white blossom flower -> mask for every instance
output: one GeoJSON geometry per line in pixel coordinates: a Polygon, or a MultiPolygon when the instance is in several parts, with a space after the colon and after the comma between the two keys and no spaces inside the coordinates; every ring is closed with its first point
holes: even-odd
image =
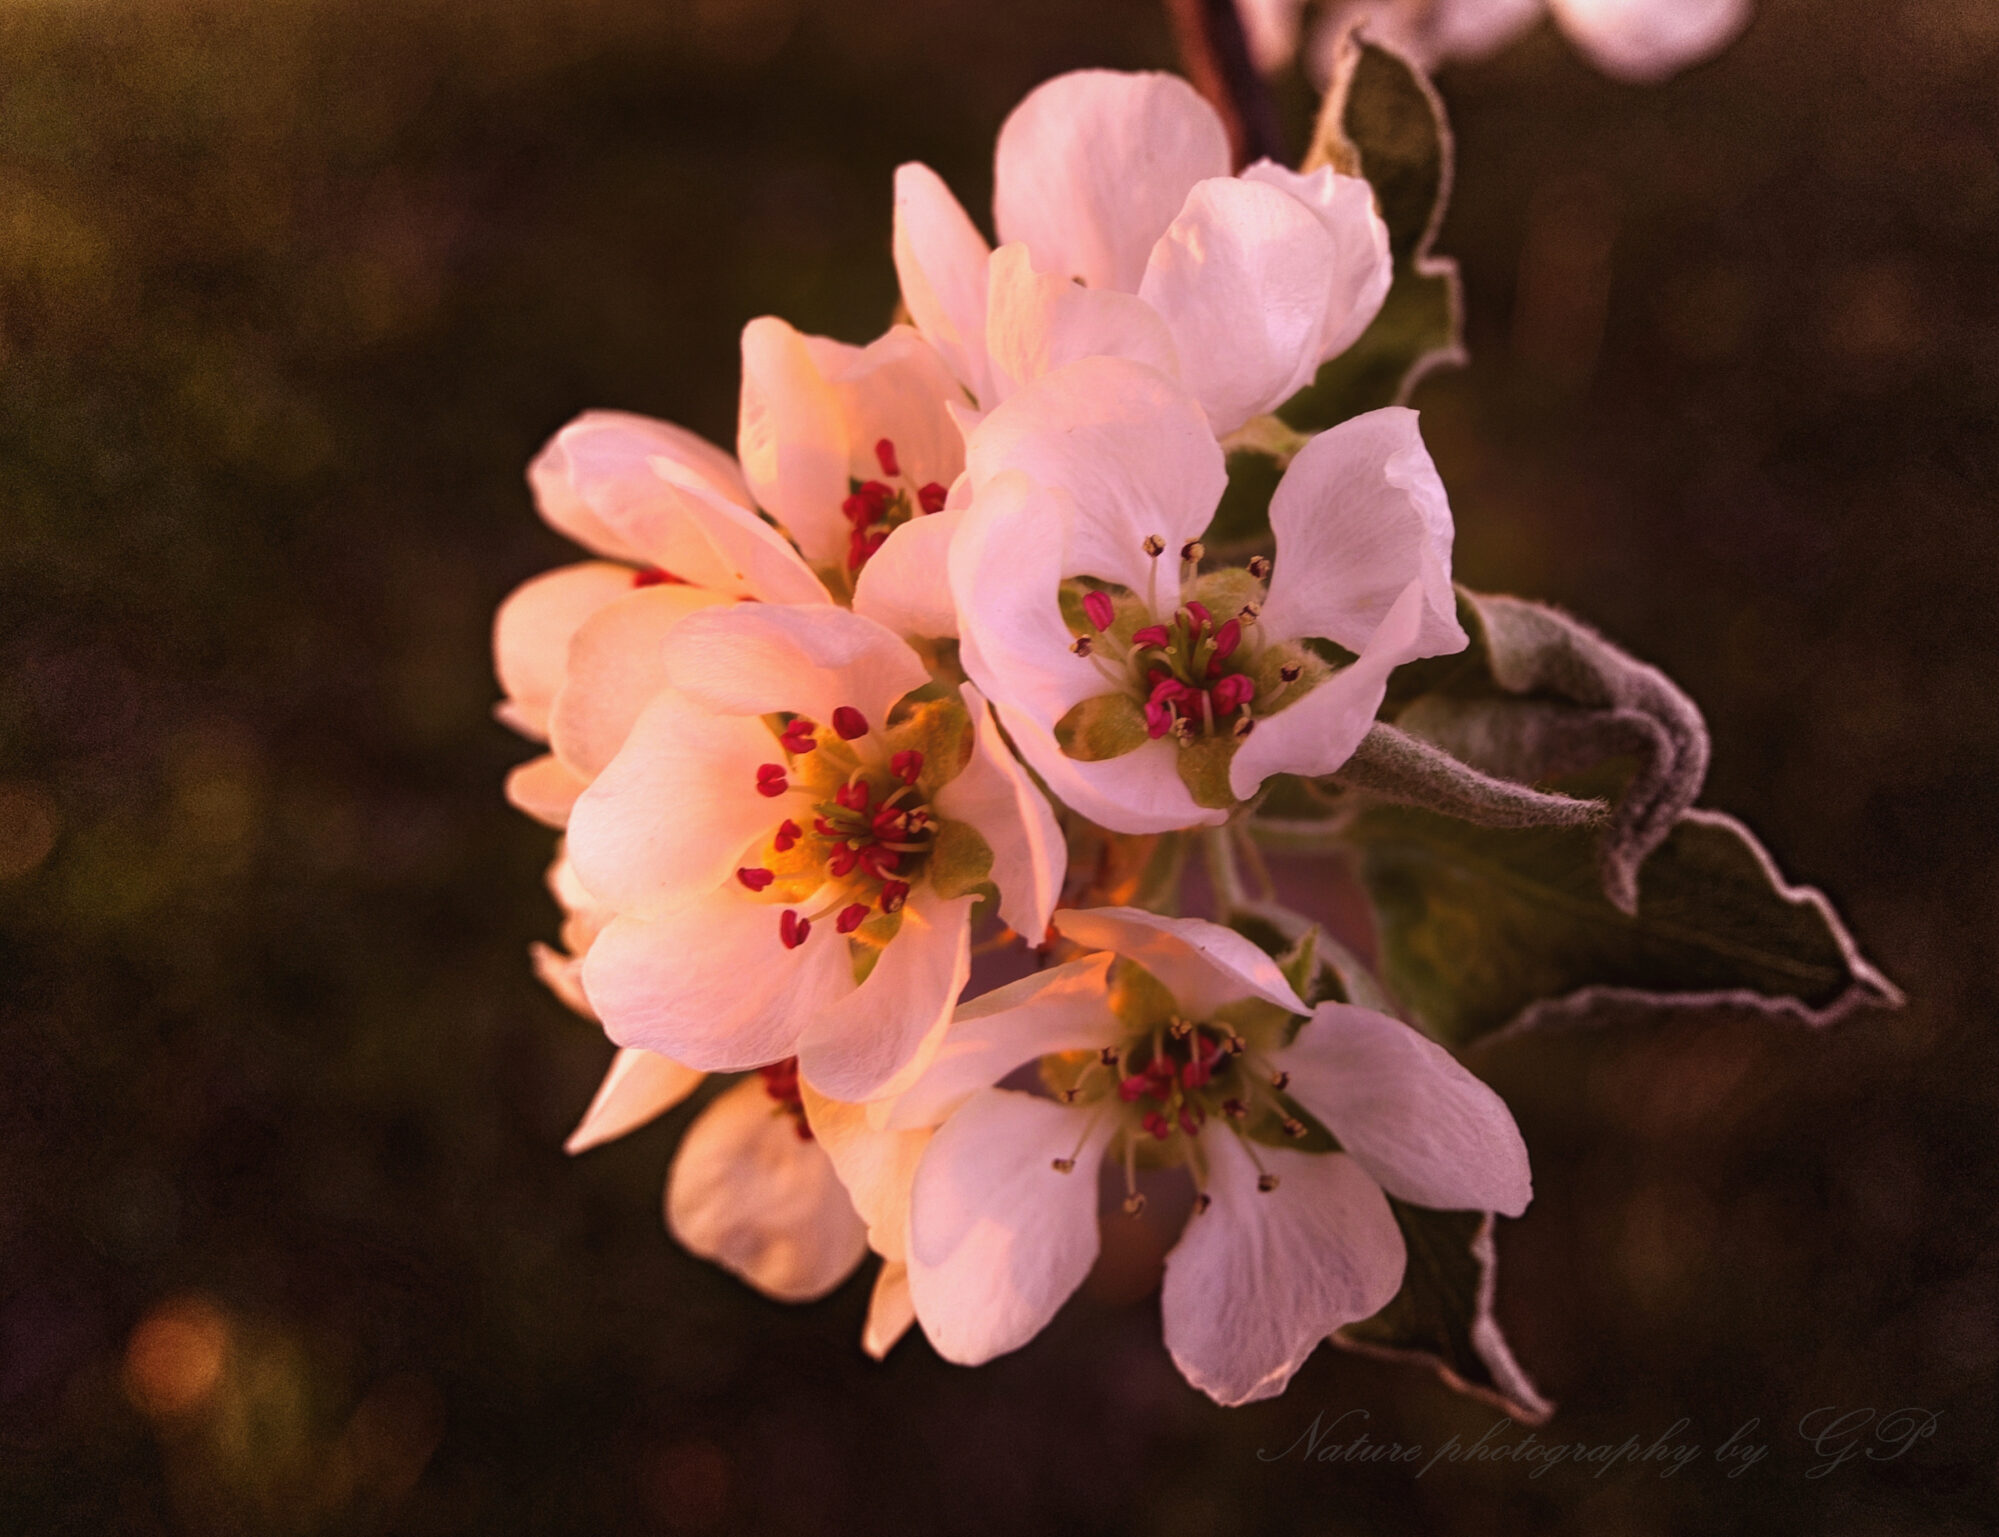
{"type": "Polygon", "coordinates": [[[1520,1214],[1532,1198],[1527,1153],[1505,1104],[1437,1045],[1394,1018],[1342,1003],[1307,1010],[1272,960],[1235,932],[1201,921],[1110,907],[1059,911],[1057,929],[1098,953],[984,996],[961,1009],[929,1068],[905,1092],[854,1116],[807,1105],[883,1252],[899,1243],[914,1314],[941,1356],[974,1365],[1027,1343],[1086,1277],[1099,1251],[1097,1166],[1106,1158],[1126,1169],[1126,1211],[1143,1208],[1131,1173],[1138,1163],[1186,1167],[1197,1186],[1194,1214],[1168,1258],[1161,1307],[1167,1348],[1187,1380],[1225,1405],[1275,1396],[1328,1333],[1385,1307],[1401,1286],[1405,1245],[1384,1191],[1417,1206],[1520,1214]],[[1037,1061],[1052,1097],[993,1086],[1015,1068],[1037,1061]]]}
{"type": "Polygon", "coordinates": [[[1270,774],[1326,775],[1341,766],[1369,729],[1395,665],[1463,647],[1450,577],[1451,519],[1447,499],[1409,410],[1394,407],[1359,416],[1313,438],[1291,463],[1270,505],[1276,560],[1203,573],[1201,541],[1227,480],[1222,455],[1195,400],[1152,368],[1100,357],[1070,364],[1017,394],[984,421],[968,443],[969,508],[958,519],[948,555],[965,671],[996,706],[1016,745],[1058,798],[1105,828],[1137,834],[1219,823],[1270,774]],[[1352,654],[1348,666],[1330,667],[1318,641],[1352,654]]]}
{"type": "Polygon", "coordinates": [[[1275,407],[1312,379],[1321,362],[1349,347],[1378,312],[1391,280],[1388,238],[1365,181],[1324,169],[1305,176],[1266,160],[1233,176],[1222,121],[1192,87],[1176,76],[1088,70],[1059,76],[1027,95],[1003,125],[997,145],[994,219],[1002,249],[994,252],[937,174],[917,162],[902,166],[896,176],[894,256],[909,314],[985,410],[1033,377],[1082,356],[1130,356],[1179,378],[1202,403],[1217,434],[1275,407]]]}
{"type": "Polygon", "coordinates": [[[662,649],[667,686],[641,711],[623,747],[578,799],[569,824],[569,852],[582,887],[614,913],[583,958],[583,989],[611,1038],[708,1071],[747,1068],[797,1055],[808,1078],[841,1099],[868,1099],[922,1066],[968,977],[970,913],[983,882],[997,884],[1001,915],[1021,934],[1040,940],[1061,879],[1065,854],[1049,806],[1006,749],[977,690],[939,699],[922,662],[892,631],[840,608],[748,604],[689,615],[662,649]]]}
{"type": "MultiPolygon", "coordinates": [[[[1548,15],[1601,72],[1636,84],[1658,81],[1717,52],[1743,31],[1752,13],[1751,0],[1343,0],[1322,10],[1312,29],[1310,72],[1322,80],[1330,76],[1341,36],[1355,24],[1428,70],[1454,59],[1473,60],[1497,51],[1548,15]]],[[[1298,47],[1306,0],[1238,0],[1258,67],[1271,72],[1288,64],[1298,47]]]]}

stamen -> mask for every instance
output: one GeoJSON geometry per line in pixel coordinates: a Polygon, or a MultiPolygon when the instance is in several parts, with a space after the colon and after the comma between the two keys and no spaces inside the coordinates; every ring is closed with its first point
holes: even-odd
{"type": "Polygon", "coordinates": [[[852,706],[840,706],[833,712],[832,723],[835,731],[842,739],[851,741],[866,735],[869,730],[869,725],[864,715],[852,706]]]}
{"type": "Polygon", "coordinates": [[[1255,719],[1246,714],[1238,717],[1232,729],[1232,735],[1239,740],[1247,737],[1256,725],[1255,719]]]}
{"type": "Polygon", "coordinates": [[[1093,648],[1093,642],[1091,636],[1078,636],[1069,649],[1079,657],[1089,657],[1093,648]]]}
{"type": "Polygon", "coordinates": [[[1108,594],[1098,590],[1091,590],[1083,597],[1083,608],[1089,620],[1099,632],[1108,631],[1114,619],[1114,606],[1108,594]]]}
{"type": "Polygon", "coordinates": [[[1205,558],[1206,552],[1204,544],[1197,538],[1186,542],[1181,548],[1180,557],[1183,562],[1198,563],[1205,558]]]}
{"type": "Polygon", "coordinates": [[[1165,544],[1162,538],[1155,534],[1146,536],[1142,544],[1142,550],[1149,557],[1156,559],[1164,552],[1165,544]]]}
{"type": "Polygon", "coordinates": [[[1142,1213],[1146,1204],[1146,1198],[1142,1193],[1134,1191],[1131,1195],[1127,1196],[1123,1203],[1123,1211],[1127,1216],[1136,1217],[1142,1213]]]}
{"type": "Polygon", "coordinates": [[[793,820],[787,819],[779,825],[773,841],[775,851],[781,853],[787,852],[794,847],[802,836],[802,829],[793,820]]]}
{"type": "Polygon", "coordinates": [[[1102,1065],[1116,1069],[1122,1061],[1122,1054],[1117,1047],[1107,1046],[1100,1050],[1099,1060],[1102,1065]]]}
{"type": "Polygon", "coordinates": [[[1243,627],[1248,627],[1255,624],[1260,617],[1262,609],[1262,604],[1255,601],[1248,601],[1238,611],[1237,617],[1243,627]]]}
{"type": "Polygon", "coordinates": [[[1280,1092],[1284,1091],[1288,1086],[1291,1076],[1288,1072],[1279,1070],[1272,1075],[1271,1084],[1274,1089],[1280,1092]]]}
{"type": "Polygon", "coordinates": [[[1279,672],[1280,681],[1287,684],[1297,681],[1302,673],[1302,664],[1296,663],[1281,665],[1279,672]]]}
{"type": "Polygon", "coordinates": [[[919,489],[917,495],[919,504],[923,513],[932,514],[944,510],[948,497],[947,487],[935,482],[929,482],[919,489]]]}
{"type": "Polygon", "coordinates": [[[1223,1101],[1221,1108],[1223,1115],[1232,1120],[1242,1120],[1248,1115],[1248,1106],[1240,1099],[1233,1096],[1223,1101]]]}
{"type": "Polygon", "coordinates": [[[632,579],[632,585],[636,590],[659,585],[687,585],[685,579],[658,567],[646,567],[635,572],[632,579]]]}
{"type": "Polygon", "coordinates": [[[1132,648],[1134,652],[1154,648],[1164,649],[1170,645],[1171,637],[1166,626],[1156,624],[1139,629],[1132,636],[1132,648]]]}
{"type": "Polygon", "coordinates": [[[753,892],[759,892],[771,885],[775,878],[774,872],[766,868],[758,867],[744,867],[737,870],[736,875],[741,884],[753,892]]]}
{"type": "Polygon", "coordinates": [[[811,920],[803,918],[792,908],[783,911],[780,922],[780,937],[786,949],[794,949],[804,943],[811,929],[811,920]]]}
{"type": "Polygon", "coordinates": [[[906,786],[914,786],[924,767],[924,754],[911,748],[894,753],[890,761],[891,772],[906,786]]]}
{"type": "Polygon", "coordinates": [[[1197,1192],[1195,1207],[1195,1214],[1198,1215],[1206,1212],[1212,1204],[1212,1196],[1206,1191],[1197,1192]]]}
{"type": "Polygon", "coordinates": [[[890,439],[884,438],[878,441],[874,447],[875,455],[883,474],[891,477],[899,476],[900,470],[894,445],[890,439]]]}
{"type": "Polygon", "coordinates": [[[785,769],[776,763],[768,763],[759,766],[756,772],[756,787],[759,793],[768,798],[774,798],[788,792],[789,786],[785,769]]]}
{"type": "Polygon", "coordinates": [[[1309,1128],[1301,1121],[1293,1117],[1286,1117],[1282,1123],[1282,1129],[1285,1135],[1296,1140],[1301,1140],[1309,1135],[1309,1128]]]}
{"type": "Polygon", "coordinates": [[[1188,601],[1184,607],[1192,622],[1192,634],[1197,639],[1204,630],[1212,627],[1214,622],[1212,613],[1206,606],[1198,601],[1188,601]]]}
{"type": "Polygon", "coordinates": [[[1170,1016],[1168,1024],[1168,1036],[1175,1040],[1183,1040],[1188,1037],[1194,1028],[1191,1022],[1178,1016],[1170,1016]]]}
{"type": "Polygon", "coordinates": [[[1260,1193],[1269,1193],[1278,1188],[1279,1180],[1277,1176],[1267,1173],[1259,1174],[1257,1188],[1260,1193]]]}
{"type": "Polygon", "coordinates": [[[1072,1158],[1057,1158],[1051,1161],[1051,1167],[1056,1172],[1064,1174],[1072,1173],[1076,1160],[1072,1158]]]}
{"type": "Polygon", "coordinates": [[[1260,581],[1268,578],[1272,569],[1272,563],[1267,557],[1257,556],[1252,558],[1247,562],[1246,569],[1251,577],[1260,581]]]}
{"type": "Polygon", "coordinates": [[[864,904],[854,903],[841,910],[836,921],[836,931],[843,935],[852,933],[868,918],[870,909],[864,904]]]}
{"type": "Polygon", "coordinates": [[[905,904],[910,888],[907,882],[891,880],[884,883],[880,903],[881,910],[888,915],[900,910],[905,904]]]}
{"type": "Polygon", "coordinates": [[[1227,658],[1237,649],[1241,638],[1242,624],[1239,618],[1231,618],[1223,623],[1216,632],[1214,642],[1213,661],[1218,662],[1227,658]]]}
{"type": "Polygon", "coordinates": [[[801,754],[815,750],[817,745],[815,737],[816,723],[800,715],[787,724],[780,736],[781,745],[791,754],[801,754]]]}

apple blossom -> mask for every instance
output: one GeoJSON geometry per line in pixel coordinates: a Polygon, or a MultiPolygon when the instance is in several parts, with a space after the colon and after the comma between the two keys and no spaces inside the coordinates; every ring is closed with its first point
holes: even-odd
{"type": "Polygon", "coordinates": [[[1003,125],[997,145],[994,215],[1001,248],[994,252],[936,173],[915,162],[896,175],[894,256],[905,302],[917,325],[985,410],[1040,373],[1092,354],[1133,357],[1177,376],[1200,400],[1218,434],[1272,409],[1313,379],[1321,362],[1349,347],[1378,312],[1392,279],[1388,238],[1366,182],[1325,168],[1305,176],[1266,160],[1231,175],[1226,133],[1216,112],[1177,76],[1089,70],[1058,76],[1027,95],[1003,125]]]}
{"type": "Polygon", "coordinates": [[[1202,540],[1226,481],[1223,459],[1195,399],[1152,368],[1122,359],[1093,358],[1068,365],[1024,390],[985,419],[968,444],[969,503],[949,546],[964,669],[996,706],[1016,745],[1061,801],[1107,828],[1135,834],[1219,823],[1271,774],[1325,775],[1339,768],[1369,729],[1395,665],[1464,647],[1450,576],[1451,519],[1447,499],[1408,409],[1368,412],[1314,438],[1294,458],[1270,504],[1276,559],[1205,572],[1202,540]],[[1354,659],[1335,669],[1314,642],[1342,647],[1354,659]]]}
{"type": "Polygon", "coordinates": [[[1005,749],[976,690],[940,695],[920,659],[899,637],[871,620],[830,606],[745,605],[690,615],[663,649],[668,687],[642,710],[621,750],[576,802],[568,842],[578,879],[613,914],[583,960],[583,989],[610,1036],[709,1071],[747,1068],[795,1055],[816,1085],[847,1099],[869,1098],[922,1064],[968,977],[971,909],[984,882],[997,885],[1002,916],[1019,932],[1038,942],[1061,880],[1063,849],[1049,806],[1005,749]]]}
{"type": "Polygon", "coordinates": [[[1420,1206],[1520,1214],[1532,1198],[1526,1149],[1503,1102],[1436,1044],[1389,1016],[1338,1002],[1307,1009],[1271,958],[1229,928],[1126,908],[1062,909],[1054,920],[1064,937],[1097,953],[989,994],[960,1010],[927,1071],[860,1121],[807,1105],[869,1225],[873,1244],[896,1219],[914,1314],[940,1355],[974,1365],[1027,1343],[1083,1280],[1099,1252],[1096,1164],[1107,1158],[1125,1168],[1127,1212],[1143,1208],[1132,1174],[1137,1165],[1186,1167],[1197,1187],[1194,1214],[1167,1260],[1162,1309],[1167,1348],[1188,1380],[1225,1405],[1275,1396],[1329,1332],[1382,1309],[1401,1286],[1405,1242],[1384,1192],[1420,1206]],[[1052,1097],[992,1086],[1017,1067],[1036,1062],[1052,1097]]]}

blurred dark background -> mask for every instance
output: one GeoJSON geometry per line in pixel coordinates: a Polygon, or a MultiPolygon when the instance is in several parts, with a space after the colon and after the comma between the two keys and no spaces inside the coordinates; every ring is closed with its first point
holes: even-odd
{"type": "Polygon", "coordinates": [[[532,515],[520,472],[545,435],[585,406],[636,408],[732,442],[738,327],[759,312],[860,341],[890,313],[890,170],[925,158],[984,216],[993,132],[1024,90],[1065,67],[1169,65],[1163,13],[1147,0],[290,0],[249,4],[0,1],[0,1530],[25,1533],[1418,1532],[1945,1534],[1985,1529],[1999,1456],[1999,1052],[1995,1052],[1995,501],[1999,501],[1999,12],[1985,0],[1765,0],[1739,45],[1660,89],[1626,89],[1592,74],[1551,28],[1440,79],[1460,136],[1459,191],[1439,248],[1463,261],[1473,362],[1417,396],[1456,508],[1462,578],[1566,604],[1678,678],[1708,711],[1717,745],[1707,801],[1745,816],[1795,877],[1826,888],[1911,1005],[1820,1031],[1718,1014],[1630,1018],[1497,1050],[1481,1065],[1514,1106],[1535,1155],[1538,1201],[1500,1234],[1500,1310],[1521,1360],[1563,1409],[1544,1438],[1717,1444],[1750,1419],[1771,1455],[1744,1475],[1444,1465],[1429,1473],[1258,1460],[1352,1407],[1380,1440],[1472,1440],[1496,1418],[1416,1371],[1323,1350],[1274,1405],[1220,1412],[1179,1382],[1160,1345],[1141,1226],[1039,1342],[977,1373],[945,1367],[915,1338],[877,1368],[857,1350],[866,1277],[815,1307],[771,1305],[670,1243],[657,1204],[679,1116],[577,1161],[559,1150],[609,1051],[529,977],[524,947],[556,924],[539,879],[552,839],[502,804],[500,779],[525,748],[490,720],[489,615],[514,582],[569,556],[532,515]],[[1819,1478],[1795,1425],[1820,1406],[1938,1411],[1935,1433],[1895,1460],[1856,1459],[1819,1478]]]}

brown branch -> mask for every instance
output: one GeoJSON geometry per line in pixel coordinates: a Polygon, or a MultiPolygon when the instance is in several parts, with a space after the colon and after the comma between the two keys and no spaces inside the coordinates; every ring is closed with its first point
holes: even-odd
{"type": "Polygon", "coordinates": [[[1280,126],[1272,94],[1251,60],[1245,31],[1234,0],[1164,0],[1185,70],[1192,82],[1219,112],[1227,129],[1236,167],[1264,156],[1283,163],[1285,159],[1280,126]]]}

